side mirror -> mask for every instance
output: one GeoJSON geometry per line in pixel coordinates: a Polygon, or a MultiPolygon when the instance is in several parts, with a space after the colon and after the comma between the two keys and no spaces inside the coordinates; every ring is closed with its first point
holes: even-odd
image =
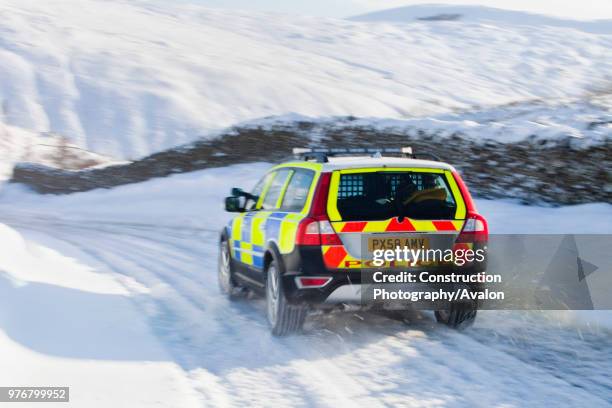
{"type": "Polygon", "coordinates": [[[228,212],[242,212],[244,211],[244,207],[242,205],[240,197],[235,196],[225,197],[225,210],[228,212]]]}
{"type": "Polygon", "coordinates": [[[233,187],[231,190],[231,196],[240,197],[240,196],[244,196],[244,192],[241,188],[233,187]]]}

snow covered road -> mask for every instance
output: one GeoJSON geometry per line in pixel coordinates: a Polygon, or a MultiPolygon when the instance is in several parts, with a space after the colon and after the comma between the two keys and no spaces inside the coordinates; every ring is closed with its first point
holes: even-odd
{"type": "MultiPolygon", "coordinates": [[[[236,166],[221,178],[217,169],[109,190],[59,197],[43,197],[18,191],[6,191],[0,199],[0,221],[18,231],[29,242],[51,248],[66,259],[65,269],[88,267],[90,276],[81,279],[95,286],[95,279],[110,279],[119,283],[123,294],[116,309],[123,316],[111,330],[121,332],[126,323],[143,324],[151,328],[155,338],[142,335],[132,349],[145,350],[160,347],[154,358],[146,352],[135,353],[130,362],[144,374],[139,382],[127,376],[126,388],[133,383],[132,396],[147,389],[160,389],[155,398],[161,406],[177,406],[176,394],[184,395],[181,406],[447,406],[523,406],[527,401],[533,406],[609,406],[612,402],[612,339],[604,327],[575,325],[557,313],[482,312],[471,330],[460,334],[437,325],[429,313],[413,313],[404,321],[396,317],[362,312],[310,316],[304,335],[278,339],[269,335],[262,300],[255,298],[229,302],[216,290],[216,236],[224,216],[214,201],[226,192],[218,187],[245,176],[247,187],[257,177],[248,166],[236,166]],[[162,217],[154,210],[161,200],[168,200],[169,186],[173,186],[174,218],[162,217]],[[205,222],[178,220],[192,216],[199,205],[205,222]],[[137,195],[152,211],[138,215],[137,195]],[[161,387],[162,378],[172,378],[177,387],[161,387]],[[190,192],[193,200],[180,205],[181,196],[190,192]]],[[[98,326],[106,311],[84,301],[80,303],[60,303],[58,313],[83,320],[91,312],[92,333],[105,332],[98,326]]],[[[104,366],[118,359],[115,353],[69,354],[72,361],[87,361],[91,376],[104,375],[104,366]]],[[[32,348],[46,357],[50,350],[37,350],[30,340],[43,329],[17,334],[0,318],[0,331],[21,347],[32,348]]],[[[523,216],[539,209],[507,203],[485,202],[486,211],[523,216]]],[[[64,374],[75,393],[89,392],[82,405],[94,405],[100,389],[64,374]]],[[[546,213],[571,212],[574,220],[597,212],[610,215],[610,206],[596,206],[550,209],[546,213]]],[[[92,335],[54,332],[53,337],[67,349],[92,335]]],[[[1,296],[0,311],[15,307],[16,296],[1,296]]],[[[20,290],[3,281],[2,290],[9,294],[20,290]]],[[[148,405],[135,399],[128,406],[148,405]]],[[[0,355],[3,367],[7,357],[3,351],[0,355]]],[[[76,322],[76,327],[87,327],[86,323],[76,322]]],[[[115,405],[122,407],[119,393],[115,405]]],[[[39,264],[37,274],[45,275],[39,264]]]]}
{"type": "Polygon", "coordinates": [[[362,312],[311,317],[304,336],[281,339],[271,337],[266,324],[262,300],[251,298],[231,304],[218,293],[215,278],[216,232],[199,229],[158,228],[152,225],[84,224],[31,218],[2,220],[17,229],[27,238],[54,248],[67,256],[76,258],[100,272],[113,274],[130,292],[136,309],[143,314],[166,350],[208,405],[253,405],[330,406],[354,404],[365,406],[403,405],[408,406],[457,405],[462,406],[521,405],[522,400],[537,405],[607,406],[612,400],[612,383],[608,375],[612,362],[609,334],[595,329],[582,331],[560,325],[553,319],[521,313],[484,312],[474,329],[465,333],[457,333],[436,325],[431,315],[415,313],[409,322],[401,322],[385,316],[362,312]]]}

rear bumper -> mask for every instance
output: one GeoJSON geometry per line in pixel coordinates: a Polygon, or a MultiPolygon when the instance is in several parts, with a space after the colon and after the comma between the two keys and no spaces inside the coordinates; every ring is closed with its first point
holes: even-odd
{"type": "MultiPolygon", "coordinates": [[[[362,295],[366,285],[362,283],[362,278],[374,273],[376,269],[350,269],[329,270],[324,265],[320,247],[314,246],[310,247],[298,247],[290,254],[283,256],[286,272],[283,278],[284,293],[290,303],[329,306],[340,304],[357,304],[365,306],[362,295]],[[332,280],[322,288],[303,288],[295,281],[300,277],[328,277],[332,280]]],[[[459,273],[468,275],[483,272],[487,262],[465,267],[446,267],[426,270],[433,274],[442,274],[459,273]]],[[[472,289],[479,289],[482,284],[469,284],[472,289]]]]}

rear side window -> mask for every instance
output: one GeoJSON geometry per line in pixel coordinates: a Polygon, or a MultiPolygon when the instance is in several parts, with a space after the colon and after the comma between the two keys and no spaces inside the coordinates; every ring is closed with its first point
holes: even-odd
{"type": "Polygon", "coordinates": [[[273,173],[274,177],[264,197],[262,209],[267,210],[272,210],[278,208],[277,204],[280,196],[287,180],[293,170],[287,169],[282,169],[273,173]]]}
{"type": "Polygon", "coordinates": [[[302,211],[306,202],[315,173],[311,170],[297,169],[292,176],[284,196],[281,208],[280,209],[284,211],[297,212],[302,211]]]}
{"type": "Polygon", "coordinates": [[[436,220],[453,219],[457,209],[457,205],[443,173],[413,172],[373,172],[342,174],[340,178],[337,199],[337,208],[342,219],[346,221],[369,220],[383,220],[402,215],[414,219],[436,220]]]}

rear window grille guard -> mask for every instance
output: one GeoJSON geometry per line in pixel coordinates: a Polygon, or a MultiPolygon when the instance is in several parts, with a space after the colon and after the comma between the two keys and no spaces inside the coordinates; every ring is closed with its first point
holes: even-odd
{"type": "Polygon", "coordinates": [[[363,177],[360,175],[342,175],[338,191],[338,198],[347,198],[349,197],[363,195],[364,191],[363,182],[363,177]]]}
{"type": "MultiPolygon", "coordinates": [[[[386,182],[391,184],[390,185],[391,190],[394,194],[397,190],[397,188],[400,183],[400,176],[396,174],[392,174],[394,175],[387,176],[386,182]]],[[[419,191],[424,189],[423,186],[422,176],[419,174],[410,174],[410,178],[415,185],[419,191]]]]}

